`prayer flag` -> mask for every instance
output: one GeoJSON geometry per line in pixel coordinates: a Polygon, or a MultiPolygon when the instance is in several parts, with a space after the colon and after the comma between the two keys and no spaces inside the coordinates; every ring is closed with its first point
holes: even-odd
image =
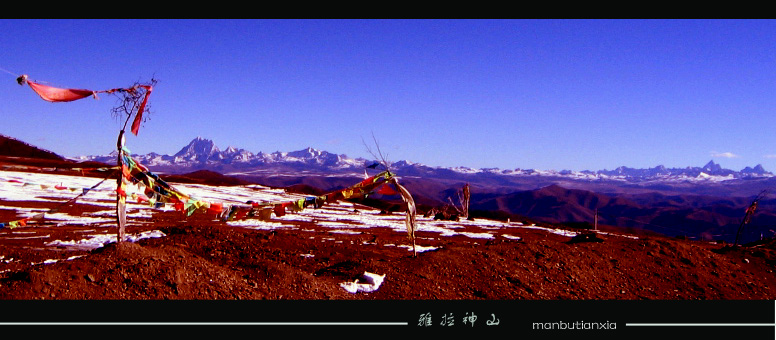
{"type": "Polygon", "coordinates": [[[274,212],[277,217],[281,217],[285,215],[285,208],[288,203],[280,203],[282,204],[278,204],[274,205],[274,212]]]}
{"type": "Polygon", "coordinates": [[[263,221],[267,221],[271,220],[271,215],[273,211],[273,209],[261,209],[259,212],[259,219],[263,221]]]}
{"type": "Polygon", "coordinates": [[[143,86],[146,91],[144,98],[139,108],[134,121],[131,128],[131,132],[135,135],[137,135],[139,130],[140,125],[142,121],[142,116],[149,97],[153,88],[152,86],[143,86]]]}
{"type": "Polygon", "coordinates": [[[146,92],[137,112],[130,131],[137,136],[142,119],[143,114],[153,87],[147,85],[137,86],[126,89],[122,89],[118,88],[109,90],[100,91],[96,91],[81,89],[74,89],[58,88],[37,83],[29,80],[26,74],[17,78],[17,82],[21,85],[28,84],[32,90],[38,94],[42,99],[51,102],[69,102],[92,96],[97,99],[97,93],[112,93],[116,91],[136,91],[138,86],[144,88],[146,92]]]}
{"type": "Polygon", "coordinates": [[[94,91],[78,89],[67,89],[57,88],[35,83],[28,80],[27,83],[42,99],[51,102],[69,102],[91,96],[96,96],[96,92],[94,91]]]}
{"type": "Polygon", "coordinates": [[[378,193],[382,195],[391,196],[396,195],[399,193],[398,192],[394,190],[387,184],[383,184],[378,190],[378,193]]]}

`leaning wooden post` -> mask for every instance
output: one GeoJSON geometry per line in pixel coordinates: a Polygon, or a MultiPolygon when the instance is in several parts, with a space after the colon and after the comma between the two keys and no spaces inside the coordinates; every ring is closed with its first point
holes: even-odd
{"type": "Polygon", "coordinates": [[[752,216],[757,208],[759,200],[763,199],[767,194],[768,190],[767,189],[760,192],[752,202],[746,210],[745,217],[743,218],[737,233],[735,241],[734,246],[738,246],[740,236],[742,232],[743,227],[751,221],[752,216]]]}
{"type": "MultiPolygon", "coordinates": [[[[405,222],[410,240],[412,241],[413,253],[413,257],[417,257],[415,238],[416,216],[416,206],[414,200],[408,190],[399,184],[396,177],[391,177],[390,179],[397,188],[402,198],[406,205],[405,222]]],[[[388,176],[393,176],[389,171],[388,176]]]]}
{"type": "Polygon", "coordinates": [[[117,182],[117,202],[116,206],[117,216],[117,225],[118,229],[117,234],[117,242],[123,242],[125,237],[126,213],[126,188],[124,182],[124,178],[123,149],[125,141],[124,130],[121,130],[118,137],[117,144],[118,158],[117,162],[119,168],[117,182]]]}

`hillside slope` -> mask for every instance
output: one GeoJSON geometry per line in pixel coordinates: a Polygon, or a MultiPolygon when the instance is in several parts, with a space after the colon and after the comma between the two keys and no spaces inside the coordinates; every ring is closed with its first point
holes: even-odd
{"type": "MultiPolygon", "coordinates": [[[[83,257],[47,265],[29,266],[1,273],[0,299],[171,299],[372,300],[596,300],[601,299],[654,300],[776,299],[776,275],[773,271],[776,255],[772,245],[731,250],[714,245],[662,238],[644,237],[638,239],[603,236],[603,242],[570,243],[569,238],[537,231],[521,232],[519,241],[502,238],[480,242],[463,239],[441,239],[427,233],[420,233],[425,243],[442,247],[414,257],[405,250],[381,246],[364,246],[374,238],[377,245],[402,242],[402,234],[374,230],[362,235],[330,234],[331,241],[292,231],[264,231],[213,225],[202,222],[173,223],[159,221],[156,226],[168,236],[134,243],[111,244],[103,248],[83,253],[83,257]],[[386,276],[379,289],[370,293],[348,293],[340,284],[358,279],[365,271],[386,276]]],[[[39,258],[39,254],[14,247],[3,251],[4,258],[27,259],[39,258]]],[[[60,257],[73,255],[60,252],[60,257]]]]}

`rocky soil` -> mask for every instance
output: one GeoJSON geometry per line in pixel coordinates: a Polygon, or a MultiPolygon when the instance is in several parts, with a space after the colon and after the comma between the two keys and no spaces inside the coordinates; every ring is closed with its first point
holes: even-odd
{"type": "MultiPolygon", "coordinates": [[[[776,300],[776,253],[773,242],[734,248],[718,244],[642,235],[637,238],[601,235],[596,240],[580,240],[531,229],[509,230],[521,240],[502,238],[479,240],[459,236],[441,237],[437,234],[420,232],[416,235],[420,245],[440,247],[432,251],[413,253],[404,248],[379,246],[383,244],[407,244],[407,236],[389,229],[372,228],[361,234],[336,234],[310,224],[308,231],[264,231],[231,226],[194,217],[182,220],[175,212],[155,216],[154,229],[160,230],[167,236],[131,242],[112,243],[96,250],[75,250],[45,247],[35,237],[7,242],[0,247],[0,299],[129,300],[420,300],[696,300],[776,300]],[[339,284],[357,280],[366,272],[386,276],[377,291],[351,293],[339,284]]],[[[39,227],[33,231],[68,235],[73,230],[39,227]]]]}

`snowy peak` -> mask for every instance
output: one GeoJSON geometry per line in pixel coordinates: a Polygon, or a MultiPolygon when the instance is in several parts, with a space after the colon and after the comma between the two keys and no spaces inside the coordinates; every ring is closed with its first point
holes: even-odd
{"type": "Polygon", "coordinates": [[[741,173],[750,175],[761,176],[771,174],[765,170],[761,164],[757,164],[754,168],[750,167],[747,167],[742,170],[741,169],[741,173]]]}
{"type": "Polygon", "coordinates": [[[303,161],[308,161],[316,162],[322,159],[330,159],[333,155],[335,159],[337,155],[332,154],[328,152],[315,149],[314,148],[308,147],[308,148],[296,151],[286,153],[285,157],[289,159],[297,159],[303,161]]]}
{"type": "Polygon", "coordinates": [[[291,157],[303,159],[308,159],[315,158],[320,156],[324,153],[329,153],[318,150],[311,147],[308,147],[308,148],[301,150],[287,153],[287,157],[291,157]]]}
{"type": "Polygon", "coordinates": [[[717,164],[712,160],[711,159],[702,169],[708,174],[715,174],[719,173],[723,171],[723,168],[718,164],[717,164]]]}
{"type": "Polygon", "coordinates": [[[182,148],[179,152],[174,155],[176,161],[193,161],[202,162],[213,159],[221,159],[219,149],[217,148],[212,140],[197,137],[186,146],[182,148]]]}
{"type": "Polygon", "coordinates": [[[287,153],[285,156],[285,160],[290,161],[296,160],[301,162],[325,166],[338,166],[348,157],[344,155],[339,155],[323,151],[309,147],[302,150],[287,153]]]}
{"type": "Polygon", "coordinates": [[[232,146],[230,146],[221,152],[221,156],[218,158],[222,159],[229,160],[237,162],[247,162],[252,160],[256,156],[249,151],[243,149],[239,149],[232,146]]]}

